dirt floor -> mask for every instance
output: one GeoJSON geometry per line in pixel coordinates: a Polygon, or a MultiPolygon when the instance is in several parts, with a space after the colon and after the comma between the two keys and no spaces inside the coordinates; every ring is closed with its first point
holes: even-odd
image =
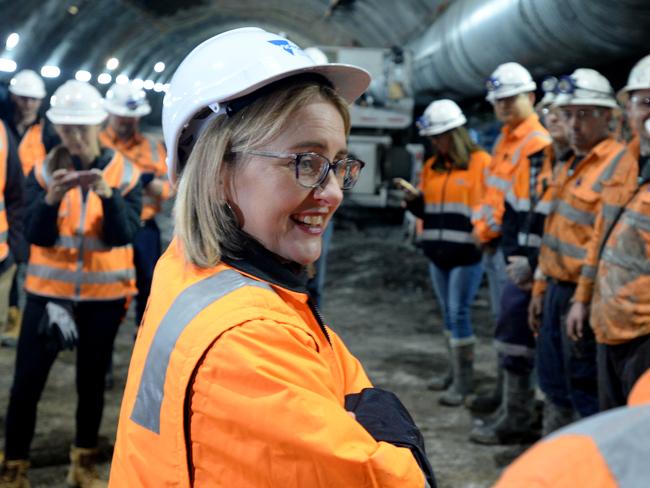
{"type": "MultiPolygon", "coordinates": [[[[402,227],[395,216],[388,222],[376,214],[360,223],[359,216],[344,210],[335,229],[330,253],[323,311],[325,317],[359,358],[376,385],[396,392],[411,412],[425,436],[428,454],[441,488],[478,488],[490,486],[500,474],[493,456],[504,456],[513,448],[479,446],[466,441],[473,418],[466,409],[440,406],[437,401],[440,394],[426,390],[427,380],[433,373],[444,369],[446,354],[441,331],[440,313],[431,291],[425,259],[418,250],[404,240],[402,227]]],[[[73,436],[73,424],[76,401],[74,382],[74,354],[67,352],[60,356],[51,373],[40,405],[36,435],[33,443],[31,479],[33,487],[63,488],[68,450],[73,436]]],[[[132,313],[120,330],[115,349],[115,387],[107,393],[105,413],[101,431],[103,449],[108,461],[115,432],[121,395],[129,359],[134,329],[132,313]]],[[[473,309],[474,321],[478,337],[476,370],[479,388],[486,389],[494,382],[494,354],[491,345],[491,320],[488,313],[487,290],[483,286],[473,309]]],[[[0,353],[0,423],[4,420],[13,367],[14,349],[1,348],[0,353]]],[[[108,472],[108,463],[102,469],[108,472]]]]}

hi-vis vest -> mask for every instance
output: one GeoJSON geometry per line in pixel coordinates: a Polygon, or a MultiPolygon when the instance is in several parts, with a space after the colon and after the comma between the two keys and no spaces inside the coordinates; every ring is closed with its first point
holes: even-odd
{"type": "MultiPolygon", "coordinates": [[[[38,295],[76,300],[114,300],[135,294],[135,272],[133,264],[133,249],[131,245],[113,247],[106,245],[102,239],[103,209],[100,196],[89,190],[84,201],[80,186],[68,191],[61,201],[58,212],[58,225],[59,235],[55,244],[49,248],[31,244],[25,287],[28,292],[38,295]]],[[[119,153],[115,153],[112,159],[103,170],[104,178],[110,187],[124,195],[131,191],[139,180],[139,171],[119,153]]],[[[39,161],[34,167],[35,177],[45,190],[52,179],[44,161],[39,161]]]]}
{"type": "Polygon", "coordinates": [[[331,330],[321,327],[308,307],[307,296],[247,275],[223,263],[206,270],[187,264],[177,242],[173,241],[156,265],[148,307],[134,348],[121,410],[109,484],[112,488],[212,486],[234,488],[329,488],[333,487],[424,488],[425,479],[410,450],[374,440],[363,427],[344,410],[345,396],[371,386],[363,368],[331,330]]]}
{"type": "Polygon", "coordinates": [[[7,133],[4,123],[0,122],[0,262],[7,258],[9,253],[8,238],[8,222],[4,197],[4,192],[6,183],[7,165],[9,155],[8,150],[9,150],[7,133]]]}
{"type": "Polygon", "coordinates": [[[18,153],[21,163],[24,175],[27,176],[38,161],[43,161],[46,156],[46,150],[42,140],[42,124],[40,122],[29,127],[19,143],[18,149],[18,153]]]}

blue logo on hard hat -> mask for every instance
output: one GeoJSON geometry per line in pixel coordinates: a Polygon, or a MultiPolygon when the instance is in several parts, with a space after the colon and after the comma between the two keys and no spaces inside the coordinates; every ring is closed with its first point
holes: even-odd
{"type": "Polygon", "coordinates": [[[135,110],[141,103],[141,101],[131,98],[130,98],[126,101],[126,105],[129,110],[135,110]]]}
{"type": "Polygon", "coordinates": [[[286,40],[274,40],[270,41],[266,41],[274,45],[281,47],[287,52],[292,55],[295,55],[294,51],[297,51],[301,49],[298,46],[291,42],[286,40]]]}

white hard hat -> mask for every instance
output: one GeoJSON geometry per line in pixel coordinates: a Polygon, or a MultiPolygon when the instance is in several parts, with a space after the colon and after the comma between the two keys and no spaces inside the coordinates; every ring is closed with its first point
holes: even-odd
{"type": "Polygon", "coordinates": [[[416,124],[419,129],[419,135],[424,136],[434,136],[464,125],[467,121],[462,111],[454,101],[447,99],[443,99],[432,102],[425,110],[423,116],[419,118],[416,124]]]}
{"type": "Polygon", "coordinates": [[[496,69],[486,81],[487,94],[486,99],[492,103],[498,99],[506,98],[523,93],[531,92],[536,89],[536,84],[533,80],[529,72],[522,66],[515,62],[510,62],[499,65],[496,69]]]}
{"type": "Polygon", "coordinates": [[[176,181],[179,141],[183,132],[183,151],[188,154],[208,118],[194,119],[197,114],[208,107],[213,111],[213,116],[225,114],[229,102],[249,94],[273,82],[299,74],[311,73],[322,75],[344,99],[351,103],[365,91],[370,81],[370,75],[363,69],[353,66],[341,64],[316,64],[300,47],[280,36],[252,26],[228,31],[206,40],[189,53],[179,66],[173,76],[163,102],[162,122],[170,179],[176,181]]]}
{"type": "Polygon", "coordinates": [[[541,88],[544,93],[542,99],[538,102],[536,106],[536,110],[540,110],[548,107],[555,104],[556,99],[558,94],[558,86],[559,80],[554,76],[548,76],[543,79],[541,84],[541,88]]]}
{"type": "Polygon", "coordinates": [[[8,90],[14,95],[39,99],[43,99],[46,95],[45,85],[41,77],[35,72],[31,70],[21,70],[11,79],[8,90]]]}
{"type": "Polygon", "coordinates": [[[559,93],[554,103],[558,106],[583,105],[613,108],[618,107],[613,90],[608,80],[598,72],[592,69],[584,68],[578,68],[569,76],[565,76],[561,78],[558,84],[558,89],[559,93]]]}
{"type": "Polygon", "coordinates": [[[317,64],[325,64],[329,63],[327,55],[320,49],[316,47],[309,47],[304,49],[304,52],[317,64]]]}
{"type": "Polygon", "coordinates": [[[627,84],[618,92],[617,97],[620,102],[624,104],[626,103],[629,97],[629,92],[632,91],[642,89],[650,89],[650,55],[647,55],[635,64],[630,73],[628,79],[627,84]]]}
{"type": "Polygon", "coordinates": [[[47,118],[54,124],[67,125],[94,125],[102,123],[106,118],[108,114],[103,107],[103,100],[98,90],[88,83],[75,80],[69,80],[57,88],[50,100],[50,108],[46,113],[47,118]]]}
{"type": "Polygon", "coordinates": [[[104,103],[104,108],[111,114],[126,117],[141,117],[150,113],[151,109],[145,93],[143,89],[137,88],[130,82],[126,84],[115,84],[107,91],[104,103]]]}

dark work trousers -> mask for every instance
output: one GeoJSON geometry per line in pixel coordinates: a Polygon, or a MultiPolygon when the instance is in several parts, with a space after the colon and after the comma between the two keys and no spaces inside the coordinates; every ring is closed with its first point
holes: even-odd
{"type": "Polygon", "coordinates": [[[616,345],[598,344],[598,380],[600,409],[605,410],[625,405],[630,392],[636,382],[650,367],[650,335],[645,335],[624,343],[616,345]]]}
{"type": "Polygon", "coordinates": [[[509,279],[507,279],[504,286],[500,303],[500,311],[495,332],[495,344],[499,357],[499,363],[505,369],[517,375],[529,374],[534,367],[535,347],[535,338],[528,324],[528,307],[531,297],[531,293],[522,289],[509,279]]]}
{"type": "MultiPolygon", "coordinates": [[[[96,446],[104,404],[104,377],[117,331],[125,313],[125,299],[120,300],[79,302],[74,305],[75,319],[78,331],[76,374],[76,386],[78,397],[76,416],[76,434],[75,443],[77,447],[92,448],[96,446]]],[[[35,430],[37,406],[50,370],[58,352],[47,337],[39,333],[38,326],[45,312],[46,298],[28,294],[17,349],[13,381],[6,418],[5,459],[27,459],[35,430]]]]}
{"type": "Polygon", "coordinates": [[[575,409],[583,418],[599,411],[598,398],[596,355],[596,345],[593,332],[588,323],[584,325],[582,339],[574,342],[566,334],[566,318],[576,286],[575,284],[550,280],[544,297],[542,323],[537,341],[536,365],[540,387],[549,401],[560,407],[575,409]]]}
{"type": "Polygon", "coordinates": [[[149,295],[155,266],[161,255],[161,239],[160,232],[155,220],[153,218],[143,222],[142,226],[135,235],[133,246],[134,250],[134,262],[136,273],[136,284],[138,292],[136,299],[136,327],[140,325],[146,306],[149,295]]]}

